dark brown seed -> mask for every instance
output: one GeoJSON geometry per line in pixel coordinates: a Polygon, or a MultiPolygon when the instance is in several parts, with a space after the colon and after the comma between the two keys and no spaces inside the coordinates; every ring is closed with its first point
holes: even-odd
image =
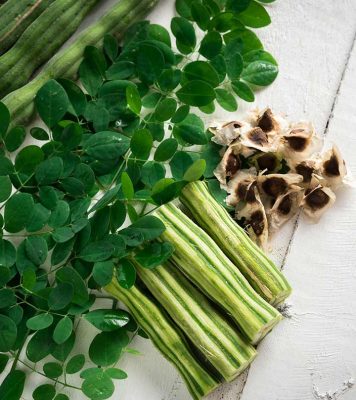
{"type": "Polygon", "coordinates": [[[290,147],[294,150],[298,152],[302,152],[307,146],[307,138],[300,137],[296,136],[284,136],[285,139],[288,143],[290,147]]]}
{"type": "Polygon", "coordinates": [[[306,183],[310,183],[314,169],[314,168],[309,166],[304,162],[302,162],[296,166],[296,171],[298,174],[303,176],[303,182],[306,183]]]}
{"type": "Polygon", "coordinates": [[[286,215],[287,215],[290,213],[292,206],[292,202],[291,197],[288,193],[288,195],[285,195],[281,201],[278,206],[278,210],[281,214],[286,215]]]}
{"type": "Polygon", "coordinates": [[[286,181],[282,178],[278,177],[270,177],[272,178],[268,178],[262,183],[262,187],[266,194],[273,197],[277,197],[278,195],[283,194],[286,190],[288,186],[286,181]]]}
{"type": "Polygon", "coordinates": [[[269,172],[271,172],[275,170],[277,166],[277,159],[275,155],[270,153],[266,153],[257,158],[257,163],[260,170],[266,170],[269,172]]]}
{"type": "Polygon", "coordinates": [[[306,202],[312,210],[316,210],[321,209],[325,206],[327,205],[330,200],[329,196],[320,188],[319,188],[312,191],[307,195],[305,200],[306,202]]]}
{"type": "Polygon", "coordinates": [[[273,130],[274,128],[274,120],[272,115],[272,111],[269,109],[267,109],[259,118],[257,122],[257,126],[267,133],[273,130]]]}
{"type": "Polygon", "coordinates": [[[254,212],[253,212],[251,216],[251,218],[249,222],[253,230],[257,236],[259,236],[263,233],[265,225],[264,222],[264,217],[262,211],[258,210],[254,212]]]}
{"type": "Polygon", "coordinates": [[[241,163],[239,157],[232,153],[230,153],[227,159],[226,168],[225,167],[226,174],[229,178],[230,177],[236,174],[236,172],[240,169],[241,165],[241,163]]]}
{"type": "Polygon", "coordinates": [[[268,138],[266,134],[261,128],[258,127],[253,129],[248,133],[248,138],[254,143],[262,146],[268,143],[268,138]]]}
{"type": "Polygon", "coordinates": [[[326,175],[334,177],[339,176],[340,176],[340,173],[338,160],[336,156],[334,155],[332,155],[330,159],[324,162],[324,166],[323,164],[324,170],[326,175]]]}
{"type": "Polygon", "coordinates": [[[254,189],[256,185],[256,182],[242,181],[244,182],[240,182],[237,188],[236,193],[237,191],[237,196],[242,200],[246,201],[248,203],[252,203],[256,201],[256,198],[254,189]]]}

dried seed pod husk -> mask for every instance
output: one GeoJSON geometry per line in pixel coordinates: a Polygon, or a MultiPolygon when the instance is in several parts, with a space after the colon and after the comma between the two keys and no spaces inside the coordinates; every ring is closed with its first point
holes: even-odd
{"type": "Polygon", "coordinates": [[[257,184],[256,180],[257,176],[257,171],[253,168],[246,170],[240,170],[232,180],[230,180],[227,186],[227,191],[229,194],[226,200],[227,205],[236,206],[240,202],[252,203],[257,201],[255,194],[255,188],[257,184]]]}
{"type": "Polygon", "coordinates": [[[281,166],[282,166],[281,161],[281,156],[277,153],[269,152],[265,153],[261,152],[258,152],[258,153],[254,155],[248,160],[250,164],[251,165],[255,167],[257,171],[265,172],[270,173],[275,173],[280,170],[281,166]]]}
{"type": "Polygon", "coordinates": [[[243,127],[240,132],[241,134],[238,140],[245,147],[250,150],[251,156],[257,150],[263,152],[273,152],[277,151],[278,147],[279,141],[275,138],[271,136],[258,127],[248,128],[250,127],[243,127]]]}
{"type": "Polygon", "coordinates": [[[293,125],[289,131],[281,137],[281,151],[288,162],[289,166],[293,166],[298,162],[311,158],[312,155],[321,150],[323,144],[323,140],[320,137],[316,136],[315,130],[312,124],[304,122],[302,122],[293,125]]]}
{"type": "Polygon", "coordinates": [[[235,215],[238,220],[243,219],[245,228],[252,240],[263,249],[267,249],[268,237],[268,222],[265,209],[260,197],[256,186],[253,187],[254,193],[255,201],[251,202],[247,202],[243,205],[239,203],[237,208],[236,206],[236,211],[235,215]]]}
{"type": "Polygon", "coordinates": [[[234,142],[240,135],[240,129],[243,127],[248,126],[250,129],[250,125],[246,122],[240,121],[230,121],[220,126],[210,127],[209,130],[213,135],[211,140],[216,143],[223,146],[228,146],[234,142]]]}
{"type": "Polygon", "coordinates": [[[330,188],[319,185],[312,189],[308,189],[305,193],[305,195],[301,203],[302,208],[304,212],[313,222],[317,222],[324,213],[334,204],[336,197],[333,191],[330,188]]]}
{"type": "Polygon", "coordinates": [[[241,146],[240,142],[230,146],[226,150],[221,161],[218,165],[214,171],[214,174],[220,183],[222,188],[226,188],[227,183],[240,171],[241,167],[241,161],[240,156],[241,150],[241,146]]]}
{"type": "Polygon", "coordinates": [[[346,166],[338,147],[334,145],[330,150],[323,154],[320,167],[320,172],[322,177],[322,181],[323,185],[332,187],[333,189],[338,187],[342,185],[347,174],[346,166]]]}
{"type": "Polygon", "coordinates": [[[297,174],[291,173],[286,174],[276,174],[260,175],[257,180],[258,182],[258,186],[260,193],[275,199],[279,196],[285,194],[289,189],[291,185],[299,185],[303,180],[303,176],[297,174]]]}
{"type": "Polygon", "coordinates": [[[304,180],[299,184],[302,186],[306,188],[307,188],[313,185],[312,183],[314,175],[316,174],[318,166],[316,161],[314,160],[304,160],[306,161],[302,161],[298,162],[293,166],[292,171],[302,176],[304,180]]]}
{"type": "Polygon", "coordinates": [[[289,123],[285,118],[280,115],[274,114],[270,108],[267,108],[261,111],[257,110],[251,112],[249,117],[249,121],[254,127],[258,127],[262,129],[266,133],[269,135],[280,135],[287,131],[289,127],[289,123]]]}
{"type": "Polygon", "coordinates": [[[278,229],[295,215],[299,209],[304,193],[304,189],[296,185],[292,185],[288,191],[284,194],[278,196],[272,207],[269,211],[267,215],[268,220],[269,224],[269,231],[272,233],[276,232],[278,229]]]}

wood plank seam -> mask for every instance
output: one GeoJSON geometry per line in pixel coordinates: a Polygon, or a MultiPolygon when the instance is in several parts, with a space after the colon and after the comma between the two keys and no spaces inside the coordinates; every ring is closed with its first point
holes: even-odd
{"type": "MultiPolygon", "coordinates": [[[[335,93],[334,100],[331,107],[324,131],[322,135],[326,139],[329,129],[329,124],[333,117],[334,110],[337,103],[337,100],[340,94],[340,90],[349,64],[352,52],[356,44],[356,29],[355,31],[352,42],[345,61],[344,65],[337,89],[335,93]]],[[[294,225],[292,232],[291,237],[288,243],[288,246],[284,255],[282,263],[280,267],[281,270],[284,270],[293,241],[299,225],[300,217],[300,212],[299,212],[294,225]]],[[[248,379],[249,371],[248,371],[242,383],[242,387],[237,394],[236,400],[242,400],[243,393],[248,379]]]]}
{"type": "Polygon", "coordinates": [[[337,103],[338,98],[340,94],[340,90],[342,86],[345,76],[346,71],[347,71],[351,56],[352,53],[354,49],[356,42],[356,29],[354,35],[350,48],[348,55],[345,62],[344,67],[338,87],[336,93],[327,122],[323,133],[324,139],[327,135],[329,130],[329,124],[333,117],[335,107],[337,103]]]}

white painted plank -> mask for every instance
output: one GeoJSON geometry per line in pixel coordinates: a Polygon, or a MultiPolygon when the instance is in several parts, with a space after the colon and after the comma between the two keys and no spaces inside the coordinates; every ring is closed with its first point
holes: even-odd
{"type": "MultiPolygon", "coordinates": [[[[347,387],[347,383],[356,378],[356,268],[356,238],[356,190],[349,187],[338,191],[336,203],[316,226],[300,220],[285,267],[285,272],[295,291],[290,299],[291,307],[291,319],[286,320],[259,347],[260,355],[252,367],[241,400],[287,400],[336,399],[342,396],[343,400],[354,400],[356,396],[356,387],[347,387]]],[[[352,173],[356,175],[356,136],[353,128],[356,123],[356,106],[355,102],[356,82],[356,49],[354,47],[340,90],[328,130],[327,140],[338,144],[352,173]]]]}

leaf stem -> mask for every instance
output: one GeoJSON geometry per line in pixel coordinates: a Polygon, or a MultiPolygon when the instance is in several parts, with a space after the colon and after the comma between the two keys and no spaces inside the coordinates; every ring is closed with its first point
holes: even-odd
{"type": "Polygon", "coordinates": [[[18,361],[19,363],[19,358],[24,345],[23,343],[17,351],[13,362],[11,367],[11,371],[14,371],[16,368],[18,361]]]}
{"type": "Polygon", "coordinates": [[[19,362],[32,371],[53,381],[54,382],[66,387],[82,391],[82,389],[81,388],[55,379],[49,377],[43,373],[37,370],[29,364],[19,359],[18,362],[19,362]]]}

